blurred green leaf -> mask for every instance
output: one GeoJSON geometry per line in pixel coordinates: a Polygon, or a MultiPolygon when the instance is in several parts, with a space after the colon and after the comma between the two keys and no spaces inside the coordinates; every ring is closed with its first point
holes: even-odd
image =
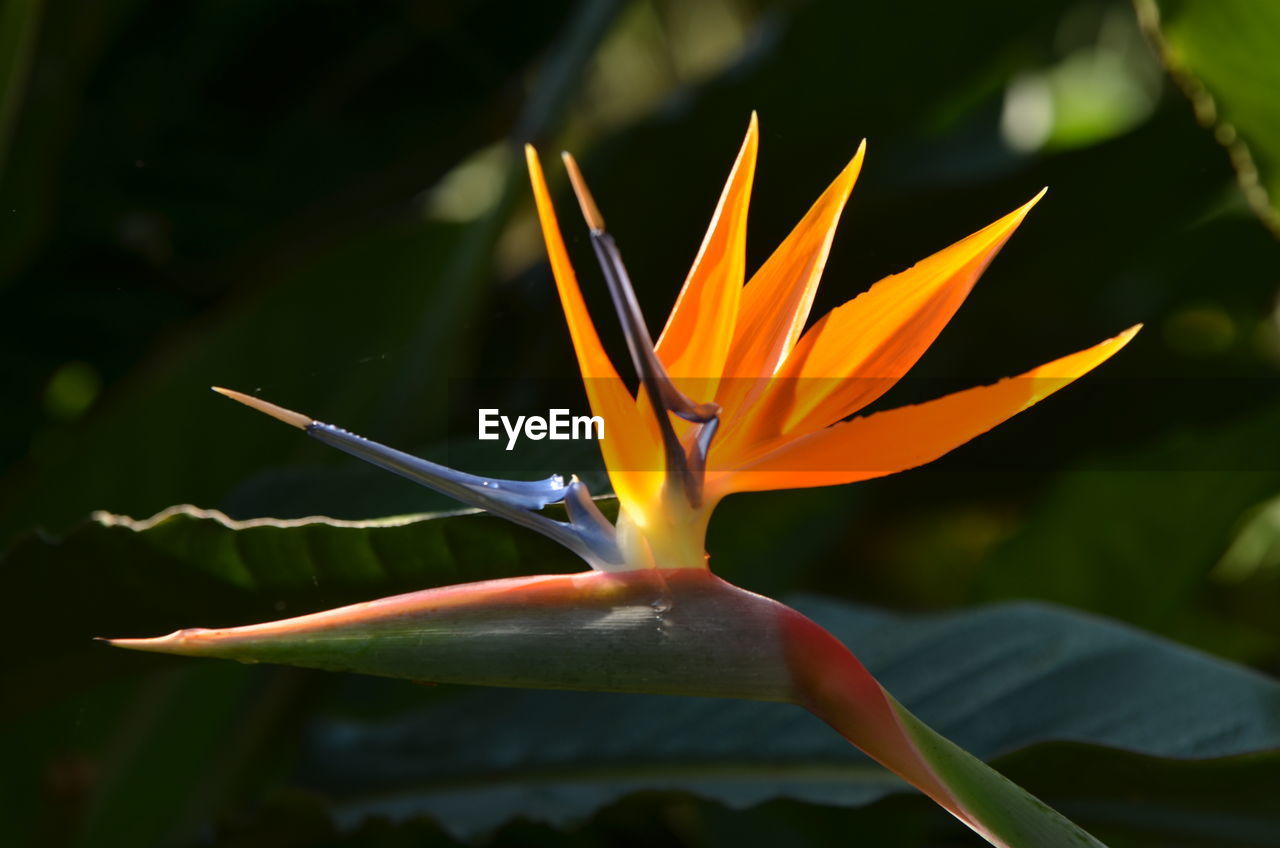
{"type": "Polygon", "coordinates": [[[1246,517],[1230,546],[1215,569],[1214,576],[1227,583],[1238,583],[1260,575],[1280,573],[1280,496],[1263,504],[1246,517]]]}
{"type": "MultiPolygon", "coordinates": [[[[1062,474],[1012,538],[991,555],[982,574],[979,596],[984,601],[1023,598],[1050,600],[1129,621],[1150,629],[1199,642],[1207,635],[1191,628],[1185,617],[1232,538],[1237,522],[1245,512],[1280,490],[1280,406],[1227,426],[1181,433],[1154,444],[1100,462],[1105,464],[1062,474]]],[[[1248,622],[1222,619],[1206,647],[1231,653],[1254,646],[1248,622]]],[[[1280,643],[1274,621],[1254,625],[1269,628],[1273,651],[1280,643]]]]}
{"type": "Polygon", "coordinates": [[[1001,117],[1001,135],[1005,142],[1019,151],[1056,150],[1093,146],[1130,131],[1150,117],[1156,108],[1163,74],[1139,28],[1130,8],[1117,4],[1079,4],[1067,11],[1060,26],[1054,52],[1063,54],[1055,64],[1035,71],[1022,71],[1007,85],[1001,117]]]}
{"type": "Polygon", "coordinates": [[[30,60],[38,29],[43,0],[12,0],[0,8],[0,175],[4,172],[10,136],[24,97],[30,60]]]}
{"type": "MultiPolygon", "coordinates": [[[[572,693],[432,689],[359,678],[351,680],[354,713],[312,703],[300,778],[305,787],[334,799],[333,816],[350,826],[373,814],[401,818],[431,814],[457,835],[476,835],[515,815],[566,825],[636,790],[681,790],[741,808],[782,797],[835,805],[864,805],[903,787],[804,711],[780,705],[702,699],[638,698],[572,693]],[[387,699],[391,711],[368,709],[387,699]]],[[[224,519],[182,507],[143,525],[103,516],[60,541],[28,537],[0,563],[8,587],[26,602],[5,619],[4,639],[25,645],[23,666],[5,671],[10,708],[26,713],[43,697],[90,685],[110,672],[193,666],[193,661],[158,664],[87,641],[94,633],[159,632],[176,627],[264,620],[428,585],[513,574],[578,569],[578,562],[543,539],[482,516],[425,517],[343,526],[314,521],[283,527],[254,521],[237,529],[224,519]]],[[[803,598],[796,604],[852,647],[894,694],[929,723],[985,759],[1046,741],[1070,740],[1158,757],[1227,757],[1280,747],[1280,684],[1260,675],[1107,621],[1032,603],[943,615],[901,616],[829,600],[803,598]]],[[[246,703],[243,675],[232,674],[227,685],[192,696],[205,705],[198,734],[178,701],[171,720],[152,722],[122,750],[139,783],[107,781],[100,792],[144,792],[155,775],[207,757],[229,715],[246,703]],[[168,733],[186,739],[181,751],[165,744],[168,733]]],[[[196,798],[175,794],[174,815],[207,816],[251,751],[247,749],[196,798]]],[[[134,807],[102,796],[103,822],[134,807]]],[[[1250,808],[1248,816],[1265,818],[1275,812],[1250,808]]],[[[1104,807],[1114,796],[1085,795],[1104,807]]],[[[152,822],[163,833],[179,820],[152,822]]],[[[169,711],[169,693],[154,708],[169,711]]]]}
{"type": "MultiPolygon", "coordinates": [[[[1112,848],[1275,848],[1280,842],[1269,803],[1280,789],[1276,768],[1280,763],[1280,752],[1212,760],[1172,761],[1074,743],[1039,744],[996,760],[998,768],[1069,814],[1112,848]]],[[[593,818],[583,836],[605,838],[625,823],[631,828],[623,833],[674,831],[677,840],[693,836],[704,845],[783,844],[800,848],[844,848],[856,833],[856,844],[888,848],[954,848],[986,845],[920,795],[893,795],[866,807],[854,809],[818,806],[791,801],[773,801],[748,810],[728,810],[712,802],[693,802],[685,796],[642,795],[608,808],[593,818]]],[[[508,829],[497,833],[496,845],[511,845],[508,829]]]]}
{"type": "MultiPolygon", "coordinates": [[[[475,690],[453,699],[438,699],[400,717],[328,719],[311,727],[304,770],[312,788],[334,799],[337,820],[352,827],[369,815],[402,819],[429,814],[458,836],[474,837],[517,815],[563,827],[628,794],[642,790],[685,790],[741,809],[781,797],[831,805],[859,806],[906,787],[810,715],[790,706],[733,701],[517,691],[497,698],[475,690]]],[[[1157,757],[1224,757],[1280,747],[1280,684],[1261,675],[1103,620],[1037,604],[1008,605],[946,615],[899,616],[839,602],[809,598],[796,604],[852,647],[884,685],[928,723],[984,759],[1050,740],[1070,740],[1157,757]]],[[[1071,782],[1078,804],[1116,802],[1114,784],[1103,793],[1087,788],[1088,758],[1081,758],[1071,782]]],[[[1280,826],[1280,812],[1255,802],[1248,814],[1280,826]]],[[[1053,778],[1053,772],[1039,772],[1030,754],[1022,761],[1033,782],[1053,778]]],[[[1182,800],[1150,798],[1151,804],[1173,810],[1182,800]]],[[[1164,766],[1150,762],[1153,775],[1164,766]]]]}
{"type": "Polygon", "coordinates": [[[258,787],[271,779],[293,740],[287,732],[298,702],[306,695],[304,675],[294,670],[225,664],[172,666],[142,677],[98,687],[16,721],[8,720],[0,730],[7,768],[0,775],[0,841],[7,845],[188,846],[249,786],[258,787]]]}
{"type": "MultiPolygon", "coordinates": [[[[28,466],[6,479],[0,528],[9,532],[39,523],[60,531],[95,508],[146,515],[165,505],[154,503],[159,492],[182,489],[195,501],[211,503],[249,472],[290,460],[317,448],[294,432],[263,426],[208,391],[215,384],[250,389],[267,387],[267,396],[336,422],[347,423],[357,409],[370,409],[393,376],[386,354],[396,355],[407,345],[414,318],[443,294],[430,283],[448,263],[456,228],[405,221],[344,239],[303,267],[281,274],[272,286],[252,295],[211,327],[194,328],[158,352],[154,368],[129,388],[118,388],[100,408],[65,432],[51,434],[28,466]],[[272,393],[269,389],[301,378],[311,389],[306,398],[272,393]],[[337,385],[330,378],[334,368],[353,364],[361,378],[337,385]],[[360,296],[353,296],[351,280],[360,280],[360,296]]],[[[437,339],[439,345],[449,345],[463,328],[437,339]]]]}
{"type": "Polygon", "coordinates": [[[1222,758],[1173,760],[1074,743],[1054,743],[1027,748],[997,761],[1002,771],[1043,798],[1054,799],[1054,804],[1113,848],[1275,848],[1280,845],[1280,821],[1273,801],[1280,792],[1280,750],[1222,758]]]}
{"type": "MultiPolygon", "coordinates": [[[[553,124],[619,3],[582,3],[572,16],[557,3],[539,9],[468,3],[436,4],[429,15],[399,3],[353,18],[349,10],[298,3],[218,9],[160,5],[155,14],[131,14],[127,4],[110,4],[120,31],[104,57],[82,47],[71,50],[84,66],[61,76],[37,61],[32,77],[51,76],[41,108],[65,112],[89,77],[100,92],[68,140],[65,121],[32,122],[14,150],[35,160],[66,144],[61,173],[27,164],[20,184],[5,192],[25,209],[55,196],[66,213],[51,221],[28,211],[24,233],[0,232],[0,265],[18,263],[2,313],[28,316],[5,330],[12,340],[29,342],[30,307],[51,275],[84,288],[72,316],[59,304],[51,316],[68,336],[117,337],[147,364],[129,381],[99,365],[108,387],[97,409],[70,427],[50,427],[33,439],[25,462],[6,475],[0,488],[0,538],[36,524],[61,530],[96,507],[144,515],[178,499],[213,503],[250,472],[299,449],[281,433],[261,437],[248,452],[227,438],[228,424],[202,392],[213,382],[252,388],[309,383],[314,414],[345,422],[354,410],[373,411],[382,433],[408,428],[419,441],[439,435],[439,398],[450,375],[433,366],[442,359],[467,360],[470,317],[486,296],[493,251],[523,172],[508,168],[504,204],[467,227],[424,221],[418,196],[478,147],[502,140],[538,138],[553,124]],[[245,99],[235,117],[253,128],[256,155],[245,158],[222,138],[238,126],[180,93],[195,88],[215,94],[227,87],[245,99]],[[138,314],[126,295],[159,278],[178,303],[164,303],[165,321],[138,314]],[[498,40],[458,72],[459,57],[441,46],[469,30],[498,40]],[[82,231],[126,256],[108,264],[62,244],[82,231]],[[522,109],[510,96],[525,80],[545,41],[550,52],[522,109]],[[218,316],[186,324],[183,313],[215,293],[224,297],[218,316]],[[423,79],[433,81],[430,107],[403,109],[404,98],[421,96],[423,79]],[[315,80],[295,68],[311,67],[333,89],[328,96],[307,96],[315,80]],[[54,179],[105,164],[113,169],[96,180],[54,179]],[[312,39],[287,38],[301,19],[316,30],[312,39]],[[140,108],[150,97],[175,106],[158,111],[140,108]],[[507,24],[496,32],[490,22],[500,10],[507,24]],[[11,235],[26,245],[2,244],[11,235]]],[[[47,381],[26,356],[14,356],[13,368],[30,382],[47,381]]],[[[62,15],[48,36],[54,46],[79,37],[62,15]]],[[[19,415],[0,427],[20,428],[19,415]]]]}
{"type": "Polygon", "coordinates": [[[85,687],[131,667],[119,654],[91,641],[96,636],[148,635],[188,626],[224,626],[284,617],[431,586],[524,574],[579,571],[586,567],[575,555],[540,536],[486,515],[424,515],[349,524],[318,519],[279,523],[258,520],[240,525],[215,512],[178,506],[142,523],[102,513],[61,540],[29,535],[0,558],[0,573],[14,597],[43,600],[15,609],[0,622],[1,638],[30,645],[5,668],[6,711],[25,711],[65,692],[85,687]]]}
{"type": "Polygon", "coordinates": [[[230,666],[222,668],[176,668],[150,678],[113,718],[112,745],[106,750],[111,778],[98,784],[77,844],[85,846],[134,845],[185,846],[204,828],[239,782],[246,780],[245,764],[258,749],[282,705],[281,689],[289,685],[290,677],[230,666]]]}
{"type": "Polygon", "coordinates": [[[1138,0],[1139,15],[1160,49],[1165,64],[1189,96],[1202,123],[1213,127],[1216,137],[1228,150],[1252,207],[1280,235],[1280,103],[1275,94],[1280,88],[1280,4],[1255,0],[1138,0]]]}

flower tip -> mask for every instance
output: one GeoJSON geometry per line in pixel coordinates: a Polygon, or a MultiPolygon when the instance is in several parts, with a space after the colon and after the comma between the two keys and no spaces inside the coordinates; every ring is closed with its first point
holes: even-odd
{"type": "Polygon", "coordinates": [[[1048,186],[1040,188],[1042,189],[1022,206],[1016,212],[1019,221],[1033,208],[1037,205],[1042,198],[1047,194],[1048,186]]]}
{"type": "Polygon", "coordinates": [[[141,638],[117,638],[96,636],[92,637],[93,641],[101,642],[114,647],[136,650],[148,650],[148,647],[142,647],[141,644],[155,641],[153,639],[141,638]]]}
{"type": "Polygon", "coordinates": [[[1114,338],[1120,347],[1125,345],[1136,336],[1139,331],[1143,329],[1144,324],[1140,322],[1128,328],[1114,338]]]}
{"type": "MultiPolygon", "coordinates": [[[[832,221],[838,221],[838,213],[850,194],[859,175],[864,161],[867,144],[865,137],[860,143],[852,158],[846,164],[828,190],[837,192],[833,197],[839,198],[837,217],[832,221]]],[[[821,204],[828,196],[825,194],[819,201],[821,204]]]]}
{"type": "Polygon", "coordinates": [[[530,143],[524,143],[524,150],[527,168],[532,175],[540,170],[540,164],[536,148],[530,143]]]}
{"type": "Polygon", "coordinates": [[[855,177],[860,170],[865,157],[867,146],[867,139],[863,138],[860,142],[852,160],[850,162],[846,169],[853,172],[855,177]]]}
{"type": "Polygon", "coordinates": [[[236,391],[212,385],[212,390],[222,395],[273,417],[287,424],[304,430],[315,421],[308,416],[246,394],[236,391]]]}
{"type": "Polygon", "coordinates": [[[1137,334],[1142,328],[1144,324],[1138,323],[1086,350],[1057,362],[1063,362],[1074,357],[1090,363],[1070,376],[1071,381],[1091,370],[1107,360],[1124,348],[1137,334]]]}
{"type": "MultiPolygon", "coordinates": [[[[749,125],[734,167],[735,172],[746,162],[748,181],[753,175],[759,145],[758,114],[753,110],[750,118],[749,125]]],[[[748,189],[751,183],[747,182],[748,189]]]]}
{"type": "Polygon", "coordinates": [[[572,187],[579,202],[584,219],[592,230],[601,232],[605,230],[604,220],[595,201],[588,188],[574,157],[568,151],[562,151],[561,156],[569,177],[572,187]]]}
{"type": "Polygon", "coordinates": [[[130,650],[137,650],[154,652],[156,650],[150,645],[146,644],[154,641],[153,639],[143,638],[117,638],[109,637],[95,636],[91,639],[114,648],[120,648],[130,650]]]}
{"type": "Polygon", "coordinates": [[[196,631],[186,631],[180,630],[165,636],[156,637],[128,638],[93,637],[95,641],[99,641],[115,648],[153,653],[184,654],[194,653],[187,646],[186,636],[196,631]]]}
{"type": "Polygon", "coordinates": [[[1143,328],[1143,324],[1139,323],[1128,328],[1114,336],[1099,343],[1088,350],[1074,356],[1079,356],[1083,354],[1095,357],[1091,363],[1077,374],[1072,375],[1071,379],[1074,379],[1105,361],[1123,349],[1137,334],[1143,328]]]}
{"type": "Polygon", "coordinates": [[[1006,239],[1013,229],[1020,225],[1027,215],[1040,201],[1046,194],[1048,190],[1047,185],[1024,204],[991,226],[1005,232],[1006,239]]]}

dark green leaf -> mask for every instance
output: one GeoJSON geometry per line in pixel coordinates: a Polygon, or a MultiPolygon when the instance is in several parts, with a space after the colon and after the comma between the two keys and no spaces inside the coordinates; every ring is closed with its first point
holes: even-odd
{"type": "MultiPolygon", "coordinates": [[[[1062,476],[1013,538],[996,551],[985,567],[981,597],[987,600],[1034,597],[1080,607],[1193,640],[1198,635],[1182,617],[1190,601],[1206,587],[1206,578],[1227,548],[1240,516],[1280,488],[1280,443],[1273,437],[1280,427],[1280,408],[1275,407],[1229,426],[1177,436],[1104,462],[1106,467],[1073,471],[1062,476]]],[[[1223,621],[1217,630],[1222,641],[1208,647],[1231,651],[1233,636],[1252,644],[1244,622],[1223,621]]]]}
{"type": "Polygon", "coordinates": [[[70,689],[81,688],[131,666],[118,653],[92,641],[95,636],[154,635],[187,626],[227,626],[284,617],[431,586],[523,574],[579,571],[587,567],[575,555],[536,534],[482,514],[442,518],[430,514],[352,524],[327,520],[233,522],[218,513],[179,506],[143,523],[102,513],[60,541],[31,535],[0,558],[0,571],[12,596],[31,600],[4,617],[0,632],[8,643],[28,646],[6,668],[9,709],[25,710],[70,689]]]}
{"type": "MultiPolygon", "coordinates": [[[[59,304],[45,319],[73,336],[111,338],[112,354],[93,364],[107,372],[107,400],[71,427],[50,427],[0,490],[0,538],[35,524],[62,530],[95,507],[142,515],[181,499],[213,504],[246,475],[271,463],[295,460],[301,443],[284,432],[261,436],[248,449],[231,436],[245,420],[204,394],[211,383],[270,390],[298,378],[312,385],[306,396],[274,397],[387,440],[408,429],[423,440],[441,427],[439,397],[449,376],[432,367],[440,358],[464,359],[470,318],[485,299],[496,243],[524,178],[517,156],[508,157],[503,198],[489,214],[463,226],[424,219],[420,195],[478,147],[547,133],[618,3],[584,3],[526,109],[515,109],[509,97],[538,57],[540,39],[558,33],[565,17],[562,3],[528,9],[491,4],[436,4],[430,15],[396,3],[371,14],[299,3],[222,9],[162,5],[146,14],[131,14],[126,4],[102,4],[122,30],[103,57],[82,46],[68,48],[83,65],[63,70],[56,46],[83,36],[54,27],[32,74],[58,95],[34,105],[59,114],[73,109],[91,76],[97,95],[76,120],[31,121],[15,144],[14,204],[23,206],[22,226],[0,230],[0,268],[16,262],[2,311],[29,321],[4,328],[13,341],[39,347],[26,329],[43,322],[31,307],[49,276],[81,281],[72,315],[59,304]],[[498,40],[462,72],[440,42],[470,30],[498,40]],[[158,319],[131,307],[129,296],[159,280],[171,288],[158,319]],[[122,349],[153,364],[134,382],[116,384],[122,349]],[[187,93],[193,89],[234,99],[237,110],[201,109],[187,93]],[[226,300],[215,319],[189,323],[183,318],[216,294],[226,300]],[[251,157],[226,140],[250,128],[255,140],[251,157]],[[50,221],[32,211],[53,197],[64,214],[50,221]],[[66,249],[63,241],[89,231],[95,249],[66,249]],[[334,87],[329,98],[308,96],[317,74],[334,87]],[[431,106],[407,108],[401,98],[421,97],[430,81],[431,106]],[[171,107],[126,118],[151,97],[171,107]],[[45,159],[64,145],[70,147],[58,173],[45,159]],[[78,168],[110,170],[91,179],[68,179],[78,168]],[[313,39],[292,38],[299,25],[312,27],[313,39]],[[125,254],[110,263],[100,259],[108,248],[125,254]],[[500,12],[508,25],[495,31],[490,22],[500,12]],[[335,367],[352,379],[334,380],[335,367]]],[[[32,390],[48,377],[23,356],[13,365],[32,390]]],[[[357,496],[343,506],[359,518],[370,515],[357,496]]],[[[5,416],[0,450],[13,450],[4,427],[21,425],[5,416]]],[[[78,28],[101,34],[92,15],[78,28]]],[[[404,511],[423,508],[402,493],[404,511]]],[[[59,349],[58,358],[92,356],[59,349]]]]}
{"type": "MultiPolygon", "coordinates": [[[[476,835],[515,815],[566,825],[631,792],[656,789],[689,791],[740,808],[783,797],[830,805],[860,806],[905,787],[801,709],[782,705],[713,700],[534,692],[492,694],[478,691],[428,704],[399,718],[326,720],[312,727],[306,772],[315,787],[336,799],[335,816],[350,826],[370,815],[433,816],[458,835],[476,835]]],[[[891,692],[937,730],[985,759],[1048,741],[1067,740],[1155,757],[1222,758],[1280,747],[1280,685],[1266,677],[1104,620],[1041,605],[1010,605],[948,615],[904,617],[831,601],[807,599],[797,605],[850,645],[891,692]]],[[[1089,789],[1088,766],[1077,762],[1066,792],[1083,792],[1082,808],[1113,796],[1089,789]]],[[[1176,778],[1165,796],[1148,798],[1151,806],[1176,809],[1176,778]]],[[[1024,765],[1034,779],[1048,782],[1053,775],[1024,765]]],[[[1164,766],[1153,761],[1140,765],[1157,775],[1164,766]]],[[[1280,827],[1280,810],[1264,820],[1280,827]]]]}
{"type": "Polygon", "coordinates": [[[42,0],[13,0],[0,8],[0,175],[4,172],[9,139],[25,93],[29,65],[41,14],[42,0]]]}

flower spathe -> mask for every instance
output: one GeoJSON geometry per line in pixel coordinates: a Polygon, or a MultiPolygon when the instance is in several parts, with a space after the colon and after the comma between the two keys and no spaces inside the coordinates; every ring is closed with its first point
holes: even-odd
{"type": "Polygon", "coordinates": [[[454,471],[241,393],[217,389],[326,443],[553,538],[581,555],[594,570],[445,586],[268,623],[216,629],[188,629],[158,638],[109,640],[130,649],[284,664],[438,682],[729,697],[790,702],[810,709],[858,747],[922,791],[993,845],[1020,848],[1100,846],[1091,836],[920,722],[886,692],[846,647],[817,624],[785,605],[730,585],[708,571],[702,542],[712,509],[728,493],[856,482],[925,464],[1002,422],[1100,364],[1126,344],[1138,328],[996,384],[962,391],[922,404],[852,418],[906,374],[945,326],[987,265],[1042,194],[981,230],[868,290],[804,329],[840,215],[863,164],[865,144],[768,260],[748,280],[745,264],[747,214],[758,146],[754,114],[707,233],[661,336],[654,343],[640,313],[618,250],[571,157],[566,159],[641,385],[633,394],[606,354],[586,308],[534,149],[525,150],[547,251],[592,410],[608,423],[601,449],[621,508],[616,527],[605,519],[580,481],[554,475],[540,481],[497,480],[454,471]],[[541,509],[562,502],[568,520],[552,520],[541,509]]]}

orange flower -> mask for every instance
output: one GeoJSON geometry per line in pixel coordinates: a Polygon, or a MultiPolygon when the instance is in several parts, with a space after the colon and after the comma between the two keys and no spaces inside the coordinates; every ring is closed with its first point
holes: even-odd
{"type": "MultiPolygon", "coordinates": [[[[995,222],[900,273],[887,277],[803,331],[843,207],[862,167],[865,143],[765,264],[747,281],[745,256],[747,212],[758,147],[757,119],[754,115],[703,242],[654,351],[657,366],[635,353],[649,343],[647,332],[628,325],[626,303],[618,305],[640,373],[666,387],[665,397],[687,396],[719,407],[710,437],[704,422],[663,402],[656,418],[645,383],[637,399],[628,391],[603,348],[586,309],[558,225],[536,151],[527,145],[526,156],[548,253],[593,412],[607,421],[604,457],[621,506],[619,523],[624,555],[632,566],[700,567],[707,517],[721,498],[735,492],[831,485],[883,476],[930,462],[1027,408],[1106,360],[1134,336],[1137,326],[1099,344],[992,385],[962,391],[929,402],[850,419],[900,380],[934,341],[992,259],[1045,191],[995,222]],[[678,441],[683,458],[666,449],[667,427],[678,441]]],[[[607,275],[622,278],[622,301],[631,296],[618,255],[572,158],[565,159],[607,275]]]]}

